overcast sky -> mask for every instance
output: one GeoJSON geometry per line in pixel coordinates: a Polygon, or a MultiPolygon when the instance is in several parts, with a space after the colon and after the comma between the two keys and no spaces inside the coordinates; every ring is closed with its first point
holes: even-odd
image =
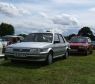
{"type": "Polygon", "coordinates": [[[27,33],[39,31],[43,31],[50,30],[52,31],[64,33],[65,35],[68,34],[73,33],[77,33],[77,32],[80,28],[84,26],[88,26],[94,29],[92,29],[94,32],[95,22],[95,0],[0,0],[0,23],[5,22],[11,24],[15,27],[16,31],[16,33],[27,33]]]}

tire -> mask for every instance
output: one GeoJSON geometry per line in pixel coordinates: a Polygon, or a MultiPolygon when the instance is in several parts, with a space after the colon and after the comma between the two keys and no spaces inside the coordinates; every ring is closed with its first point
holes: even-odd
{"type": "Polygon", "coordinates": [[[16,60],[11,59],[12,64],[13,63],[16,63],[18,61],[16,60]]]}
{"type": "Polygon", "coordinates": [[[47,57],[46,62],[48,65],[53,63],[53,56],[50,52],[47,57]]]}
{"type": "Polygon", "coordinates": [[[90,53],[91,55],[93,52],[93,50],[91,50],[90,53]]]}
{"type": "Polygon", "coordinates": [[[7,56],[5,54],[4,59],[4,60],[8,60],[7,56]]]}
{"type": "Polygon", "coordinates": [[[89,51],[87,49],[85,52],[84,50],[84,54],[86,57],[89,53],[89,51]]]}
{"type": "Polygon", "coordinates": [[[3,48],[2,51],[2,53],[5,53],[5,48],[3,48]]]}
{"type": "Polygon", "coordinates": [[[65,59],[67,59],[69,55],[69,53],[70,52],[66,51],[64,56],[62,57],[65,59]]]}

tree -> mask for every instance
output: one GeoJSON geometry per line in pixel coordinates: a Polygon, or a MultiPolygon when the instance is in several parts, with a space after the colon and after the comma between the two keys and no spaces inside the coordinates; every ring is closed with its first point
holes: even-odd
{"type": "Polygon", "coordinates": [[[13,26],[10,24],[5,23],[1,23],[0,28],[0,35],[2,36],[9,35],[13,35],[15,31],[13,26]]]}
{"type": "Polygon", "coordinates": [[[72,37],[77,36],[76,34],[70,34],[68,39],[70,40],[72,37]]]}
{"type": "Polygon", "coordinates": [[[80,29],[78,33],[79,37],[80,36],[90,37],[93,41],[94,36],[92,31],[91,31],[90,27],[84,27],[80,29]]]}
{"type": "Polygon", "coordinates": [[[21,36],[25,38],[27,35],[25,34],[20,34],[17,36],[21,36]]]}

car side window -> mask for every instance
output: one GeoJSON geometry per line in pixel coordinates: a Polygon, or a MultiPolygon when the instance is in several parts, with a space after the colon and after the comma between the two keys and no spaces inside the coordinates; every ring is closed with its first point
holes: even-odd
{"type": "Polygon", "coordinates": [[[60,43],[65,43],[65,41],[62,35],[60,33],[59,35],[60,43]]]}
{"type": "Polygon", "coordinates": [[[54,43],[60,43],[60,41],[57,33],[56,35],[55,33],[54,38],[54,43]]]}

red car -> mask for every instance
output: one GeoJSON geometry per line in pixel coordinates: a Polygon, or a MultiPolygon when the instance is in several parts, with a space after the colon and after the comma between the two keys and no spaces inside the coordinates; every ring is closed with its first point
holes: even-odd
{"type": "Polygon", "coordinates": [[[93,52],[93,47],[91,43],[91,39],[89,37],[85,37],[75,36],[76,37],[72,37],[70,41],[70,46],[71,50],[70,48],[70,53],[83,53],[84,55],[88,55],[88,54],[93,52]]]}

